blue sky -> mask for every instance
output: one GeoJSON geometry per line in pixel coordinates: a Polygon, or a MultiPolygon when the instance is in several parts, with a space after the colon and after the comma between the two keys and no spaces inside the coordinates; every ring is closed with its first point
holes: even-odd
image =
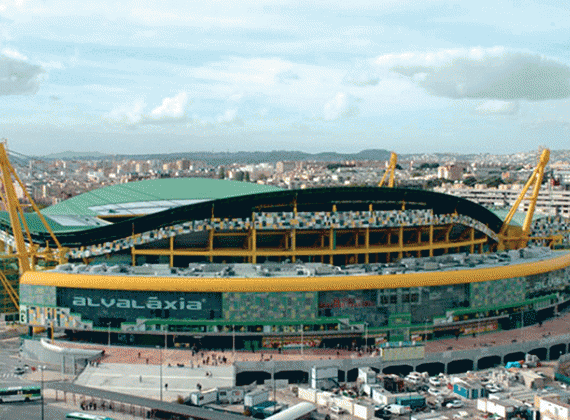
{"type": "Polygon", "coordinates": [[[191,151],[286,150],[355,152],[371,148],[383,148],[401,153],[425,152],[506,153],[534,150],[541,144],[554,149],[570,148],[570,7],[561,0],[526,1],[352,0],[289,1],[285,0],[134,1],[0,0],[0,136],[8,139],[10,149],[34,156],[70,150],[112,153],[165,153],[191,151]]]}

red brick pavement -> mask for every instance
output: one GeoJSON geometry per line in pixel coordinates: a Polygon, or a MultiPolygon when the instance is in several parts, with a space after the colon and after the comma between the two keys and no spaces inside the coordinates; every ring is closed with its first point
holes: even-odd
{"type": "MultiPolygon", "coordinates": [[[[234,360],[241,361],[256,361],[273,359],[282,361],[298,359],[302,357],[306,359],[327,359],[361,357],[362,353],[346,350],[322,349],[305,349],[302,356],[300,350],[286,351],[282,354],[275,352],[236,352],[235,358],[231,351],[206,351],[200,352],[193,357],[191,351],[187,349],[173,349],[159,350],[155,348],[92,345],[60,341],[56,341],[57,346],[106,350],[102,363],[151,364],[159,364],[162,356],[164,364],[175,364],[179,363],[201,365],[209,358],[209,365],[214,364],[213,359],[226,358],[226,363],[231,364],[234,360]]],[[[443,352],[450,349],[457,350],[467,350],[484,346],[490,347],[518,342],[538,340],[545,337],[566,334],[570,333],[570,313],[544,322],[541,328],[537,325],[514,330],[489,333],[474,337],[469,336],[431,341],[426,343],[426,352],[432,353],[443,352]]]]}

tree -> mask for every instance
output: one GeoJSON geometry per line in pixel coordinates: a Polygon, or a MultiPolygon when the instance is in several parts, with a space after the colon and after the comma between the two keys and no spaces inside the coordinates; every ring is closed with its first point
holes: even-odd
{"type": "Polygon", "coordinates": [[[219,168],[218,179],[225,179],[225,171],[223,167],[221,167],[219,168]]]}

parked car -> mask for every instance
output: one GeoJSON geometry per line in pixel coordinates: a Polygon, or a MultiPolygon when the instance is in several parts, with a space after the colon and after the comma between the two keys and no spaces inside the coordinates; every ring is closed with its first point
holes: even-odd
{"type": "Polygon", "coordinates": [[[336,414],[340,414],[344,412],[344,409],[335,405],[334,405],[330,407],[330,409],[331,411],[336,414]]]}
{"type": "Polygon", "coordinates": [[[382,409],[375,410],[374,414],[376,418],[381,418],[379,419],[387,420],[391,419],[392,414],[388,411],[382,408],[382,409]]]}
{"type": "Polygon", "coordinates": [[[443,394],[443,391],[439,389],[435,388],[429,388],[427,392],[431,395],[435,396],[439,396],[443,394]]]}
{"type": "Polygon", "coordinates": [[[495,393],[500,392],[503,390],[501,386],[494,384],[488,384],[484,387],[491,393],[495,393]]]}
{"type": "Polygon", "coordinates": [[[429,383],[432,385],[437,387],[442,385],[442,384],[441,380],[437,377],[430,377],[429,379],[429,383]]]}
{"type": "Polygon", "coordinates": [[[448,408],[459,408],[463,407],[463,402],[460,400],[454,400],[450,402],[448,402],[445,406],[448,408]]]}
{"type": "Polygon", "coordinates": [[[19,375],[21,375],[25,373],[26,372],[25,368],[21,367],[17,366],[19,367],[15,367],[14,372],[14,374],[19,375]]]}
{"type": "Polygon", "coordinates": [[[398,415],[407,413],[411,412],[411,408],[410,407],[397,404],[390,404],[386,406],[386,410],[393,414],[398,414],[398,415]]]}

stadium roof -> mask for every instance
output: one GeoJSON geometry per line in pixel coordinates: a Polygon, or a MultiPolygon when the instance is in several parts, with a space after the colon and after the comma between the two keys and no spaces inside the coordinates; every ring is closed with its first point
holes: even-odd
{"type": "MultiPolygon", "coordinates": [[[[229,198],[258,193],[280,191],[280,188],[252,183],[204,178],[164,178],[166,179],[147,180],[109,186],[84,193],[46,208],[41,211],[54,233],[90,229],[110,224],[99,217],[104,216],[137,216],[146,215],[185,205],[225,198],[229,198]]],[[[31,232],[47,232],[39,216],[34,213],[25,213],[25,220],[31,232]]],[[[9,215],[5,211],[0,213],[0,223],[9,225],[9,215]]]]}
{"type": "Polygon", "coordinates": [[[164,179],[148,180],[114,185],[84,193],[42,210],[42,214],[58,219],[53,216],[130,216],[148,214],[157,212],[182,205],[193,204],[199,202],[265,192],[279,191],[280,188],[252,183],[202,178],[166,178],[164,179]]]}
{"type": "MultiPolygon", "coordinates": [[[[248,218],[254,212],[269,208],[278,212],[292,212],[294,202],[301,211],[329,211],[337,203],[341,209],[349,204],[367,208],[372,202],[375,210],[400,210],[404,201],[407,209],[432,209],[435,214],[449,214],[453,213],[466,216],[485,225],[493,232],[497,232],[503,222],[495,214],[481,206],[468,200],[444,194],[427,191],[409,189],[366,187],[334,187],[301,190],[291,190],[277,189],[252,192],[239,191],[226,198],[212,199],[198,199],[191,204],[173,205],[169,208],[131,218],[121,218],[112,224],[93,216],[76,216],[78,223],[82,218],[84,225],[66,226],[62,229],[56,229],[59,241],[66,246],[84,246],[118,240],[149,231],[182,223],[192,220],[202,220],[210,218],[214,212],[216,218],[248,218]],[[101,225],[89,225],[90,221],[98,221],[101,225]]],[[[35,243],[44,243],[51,240],[43,228],[31,233],[35,243]]],[[[0,229],[11,232],[7,214],[5,218],[0,218],[0,229]]],[[[225,182],[226,185],[247,184],[238,182],[225,182]]],[[[59,215],[48,215],[52,222],[59,215]]]]}

